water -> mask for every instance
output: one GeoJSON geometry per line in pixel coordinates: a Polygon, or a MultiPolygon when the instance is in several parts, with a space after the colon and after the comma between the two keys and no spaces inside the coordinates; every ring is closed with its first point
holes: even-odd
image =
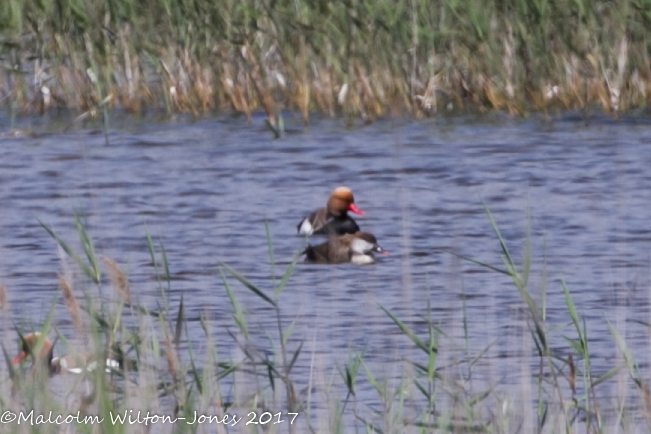
{"type": "MultiPolygon", "coordinates": [[[[166,123],[114,119],[108,135],[84,127],[64,134],[53,124],[30,118],[23,127],[41,132],[37,135],[11,136],[5,127],[0,143],[0,282],[7,287],[12,316],[17,325],[40,325],[57,291],[56,273],[63,271],[55,243],[38,222],[51,226],[65,240],[75,245],[74,212],[86,212],[97,252],[115,259],[129,275],[133,299],[154,309],[160,294],[145,241],[147,231],[158,247],[163,242],[170,265],[172,305],[184,298],[191,335],[203,339],[198,316],[208,317],[219,347],[226,355],[235,350],[225,329],[234,330],[230,305],[217,268],[221,260],[270,293],[270,268],[264,221],[268,221],[279,277],[301,246],[295,225],[309,212],[324,205],[330,191],[341,184],[351,187],[366,217],[356,219],[363,230],[373,232],[389,254],[370,267],[298,265],[279,303],[287,324],[297,318],[291,349],[306,341],[294,374],[306,385],[313,355],[316,367],[326,372],[345,362],[352,351],[365,351],[367,362],[378,376],[394,376],[404,360],[424,361],[422,355],[378,306],[383,306],[425,338],[428,316],[448,335],[441,339],[440,361],[452,363],[464,355],[463,307],[465,298],[471,355],[476,355],[494,341],[484,359],[482,375],[487,383],[520,384],[535,351],[527,332],[525,305],[508,277],[455,257],[451,251],[503,269],[500,246],[483,210],[482,200],[491,211],[512,256],[521,264],[528,230],[531,234],[532,266],[529,289],[539,303],[544,286],[548,324],[570,324],[560,281],[564,278],[580,316],[586,320],[594,373],[601,375],[617,363],[617,351],[606,320],[622,334],[643,372],[649,373],[649,328],[634,321],[650,322],[649,285],[651,233],[648,218],[651,195],[651,126],[639,119],[582,118],[569,115],[552,121],[515,119],[495,116],[412,121],[383,121],[346,130],[338,120],[315,120],[309,128],[291,124],[285,139],[273,141],[258,117],[251,126],[229,117],[166,123]]],[[[265,332],[275,330],[275,320],[265,302],[232,279],[237,298],[248,313],[254,339],[265,348],[265,332]]],[[[560,336],[577,337],[569,325],[556,333],[552,345],[562,358],[571,352],[560,336]]],[[[61,300],[53,322],[64,334],[74,332],[61,300]]],[[[374,396],[367,384],[365,396],[374,396]]]]}

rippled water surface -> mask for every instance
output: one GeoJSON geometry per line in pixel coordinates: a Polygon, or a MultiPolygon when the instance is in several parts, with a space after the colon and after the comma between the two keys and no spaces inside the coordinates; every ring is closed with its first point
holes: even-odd
{"type": "MultiPolygon", "coordinates": [[[[651,128],[645,120],[599,118],[590,120],[569,116],[551,121],[502,118],[460,118],[418,121],[381,121],[369,126],[346,129],[339,120],[314,120],[308,128],[292,124],[283,139],[273,141],[258,118],[249,126],[240,119],[219,118],[167,123],[113,122],[107,137],[99,130],[82,129],[62,134],[40,125],[30,127],[39,134],[15,136],[4,126],[0,131],[0,281],[8,290],[11,314],[18,325],[41,324],[57,291],[56,273],[63,271],[56,245],[37,220],[51,226],[61,237],[75,245],[74,213],[87,212],[91,236],[99,254],[114,258],[129,274],[133,298],[154,309],[160,294],[145,241],[147,231],[157,244],[163,242],[170,265],[172,304],[184,300],[192,336],[201,341],[200,314],[208,318],[222,352],[228,354],[233,344],[225,329],[234,330],[230,306],[217,266],[222,260],[262,288],[269,289],[271,272],[264,221],[268,222],[279,276],[304,241],[296,235],[296,224],[307,213],[324,205],[330,190],[339,185],[349,185],[366,217],[357,219],[362,228],[373,233],[390,255],[367,267],[298,265],[280,301],[287,324],[296,318],[293,347],[306,340],[296,374],[306,385],[311,363],[325,372],[347,360],[350,351],[365,351],[368,364],[379,375],[394,375],[397,362],[423,359],[418,351],[381,309],[382,305],[424,337],[428,315],[443,331],[440,360],[450,363],[463,355],[463,308],[465,303],[472,355],[496,340],[485,356],[483,374],[489,383],[518,383],[535,349],[526,329],[527,309],[509,277],[457,258],[450,251],[503,269],[500,246],[483,209],[482,200],[490,210],[513,257],[521,265],[528,229],[531,235],[532,267],[529,288],[538,303],[544,286],[547,322],[560,326],[570,324],[560,279],[564,279],[579,313],[586,321],[594,370],[599,374],[614,366],[617,353],[607,320],[623,335],[642,369],[648,374],[649,329],[638,322],[651,322],[649,304],[651,229],[651,128]]],[[[276,324],[265,302],[233,280],[232,287],[248,314],[253,335],[264,347],[266,330],[276,324]]],[[[61,300],[53,322],[64,334],[73,332],[61,300]]],[[[551,345],[568,351],[560,336],[577,336],[569,325],[551,345]]]]}

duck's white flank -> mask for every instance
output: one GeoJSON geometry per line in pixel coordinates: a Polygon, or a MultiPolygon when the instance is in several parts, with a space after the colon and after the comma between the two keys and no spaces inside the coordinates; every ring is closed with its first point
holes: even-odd
{"type": "Polygon", "coordinates": [[[356,265],[367,265],[374,264],[375,262],[373,255],[369,254],[353,254],[350,262],[356,265]]]}
{"type": "Polygon", "coordinates": [[[314,231],[313,225],[310,223],[308,218],[305,218],[302,222],[299,229],[299,234],[302,235],[311,235],[314,231]]]}

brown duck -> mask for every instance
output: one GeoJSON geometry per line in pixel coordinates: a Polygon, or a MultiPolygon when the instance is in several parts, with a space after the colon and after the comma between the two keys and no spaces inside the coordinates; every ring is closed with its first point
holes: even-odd
{"type": "Polygon", "coordinates": [[[303,253],[306,255],[306,262],[329,264],[351,263],[359,265],[374,264],[375,260],[373,253],[379,253],[389,255],[378,244],[375,236],[369,233],[362,232],[358,232],[354,234],[347,234],[339,236],[331,236],[327,242],[314,246],[308,245],[303,253]]]}
{"type": "Polygon", "coordinates": [[[352,191],[347,187],[338,187],[331,193],[327,202],[327,206],[314,212],[300,222],[297,226],[298,233],[301,235],[334,235],[353,234],[361,230],[354,220],[348,215],[348,211],[363,217],[364,213],[355,205],[352,191]]]}
{"type": "MultiPolygon", "coordinates": [[[[98,363],[88,354],[71,354],[58,357],[53,357],[53,344],[45,337],[41,338],[41,333],[37,332],[33,332],[21,337],[20,354],[13,359],[13,364],[17,364],[29,359],[31,359],[34,364],[43,363],[47,366],[48,372],[52,375],[66,372],[69,373],[80,374],[84,372],[93,372],[97,367],[98,363]],[[35,353],[40,345],[40,350],[37,355],[35,353]]],[[[121,366],[118,361],[111,359],[106,359],[106,372],[110,372],[111,369],[117,369],[121,366]]]]}

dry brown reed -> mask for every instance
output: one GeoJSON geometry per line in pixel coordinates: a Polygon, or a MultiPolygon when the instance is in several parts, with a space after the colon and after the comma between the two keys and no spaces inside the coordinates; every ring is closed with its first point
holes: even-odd
{"type": "Polygon", "coordinates": [[[67,279],[62,275],[58,273],[59,288],[63,295],[65,305],[69,313],[76,331],[78,332],[79,336],[82,336],[83,330],[83,325],[80,313],[80,309],[77,301],[75,297],[71,286],[67,279]]]}
{"type": "Polygon", "coordinates": [[[8,313],[9,305],[8,307],[7,293],[6,288],[4,285],[0,284],[0,311],[1,311],[4,318],[9,318],[8,313]]]}
{"type": "Polygon", "coordinates": [[[130,289],[128,280],[126,276],[119,267],[115,260],[108,257],[103,257],[102,259],[107,269],[109,278],[113,287],[119,295],[125,302],[130,303],[131,300],[130,295],[130,289]]]}
{"type": "Polygon", "coordinates": [[[532,110],[600,109],[612,115],[648,105],[651,101],[650,39],[645,34],[651,14],[632,0],[624,0],[616,10],[592,1],[562,1],[557,7],[537,9],[524,0],[517,1],[506,10],[499,1],[461,3],[448,1],[420,2],[410,0],[324,4],[288,0],[215,4],[197,0],[199,13],[171,6],[162,11],[157,3],[144,2],[136,10],[129,0],[119,0],[117,10],[92,0],[78,0],[77,14],[58,16],[32,0],[14,0],[14,7],[24,13],[11,17],[0,17],[7,43],[0,41],[0,100],[10,102],[10,109],[26,113],[41,113],[61,105],[89,112],[110,94],[115,96],[110,105],[136,113],[148,107],[165,107],[172,112],[200,113],[228,108],[249,118],[252,112],[262,109],[273,127],[281,109],[297,110],[307,123],[311,111],[358,116],[367,121],[390,115],[430,116],[450,109],[503,110],[517,115],[532,110]],[[37,29],[20,20],[28,16],[41,21],[37,29]],[[91,29],[87,23],[96,21],[103,24],[91,29]]]}
{"type": "Polygon", "coordinates": [[[169,333],[166,333],[164,341],[165,347],[165,359],[167,363],[168,371],[172,377],[175,384],[179,380],[178,373],[178,359],[170,337],[169,333]]]}

